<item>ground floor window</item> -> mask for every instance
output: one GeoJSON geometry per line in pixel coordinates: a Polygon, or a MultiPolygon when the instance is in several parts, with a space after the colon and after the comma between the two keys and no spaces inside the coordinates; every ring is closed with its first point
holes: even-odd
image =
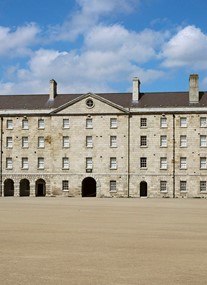
{"type": "Polygon", "coordinates": [[[200,192],[206,192],[206,181],[200,181],[200,192]]]}
{"type": "Polygon", "coordinates": [[[69,181],[67,180],[63,180],[62,183],[62,190],[64,191],[68,191],[69,189],[69,181]]]}
{"type": "Polygon", "coordinates": [[[180,181],[180,192],[186,192],[187,190],[187,182],[185,181],[180,181]]]}
{"type": "Polygon", "coordinates": [[[111,180],[110,183],[110,191],[112,192],[116,192],[116,181],[115,180],[111,180]]]}
{"type": "Polygon", "coordinates": [[[160,181],[160,192],[167,192],[167,181],[160,181]]]}

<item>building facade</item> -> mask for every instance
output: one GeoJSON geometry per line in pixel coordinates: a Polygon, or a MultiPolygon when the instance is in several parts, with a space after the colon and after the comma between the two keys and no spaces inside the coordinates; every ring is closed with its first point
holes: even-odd
{"type": "Polygon", "coordinates": [[[54,195],[92,197],[206,197],[207,193],[207,92],[201,92],[198,88],[198,75],[192,74],[189,79],[189,92],[174,92],[140,93],[140,82],[138,78],[133,78],[133,89],[132,93],[70,94],[57,94],[57,84],[54,80],[50,80],[50,93],[42,95],[12,95],[0,96],[0,108],[1,124],[0,128],[1,140],[0,167],[1,187],[0,192],[1,196],[50,196],[54,195]]]}

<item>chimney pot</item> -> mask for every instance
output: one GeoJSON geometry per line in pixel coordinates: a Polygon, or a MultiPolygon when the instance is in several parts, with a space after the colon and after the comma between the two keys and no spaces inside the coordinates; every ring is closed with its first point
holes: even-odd
{"type": "Polygon", "coordinates": [[[54,100],[55,96],[56,98],[57,92],[57,82],[53,79],[51,79],[50,82],[50,100],[54,100]]]}

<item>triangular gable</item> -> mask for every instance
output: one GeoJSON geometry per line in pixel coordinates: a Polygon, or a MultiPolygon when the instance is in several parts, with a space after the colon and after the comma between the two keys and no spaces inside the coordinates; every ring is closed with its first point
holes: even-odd
{"type": "Polygon", "coordinates": [[[128,111],[121,106],[114,103],[96,94],[92,93],[88,93],[79,96],[75,99],[62,105],[54,110],[51,114],[72,114],[97,113],[128,113],[128,111]]]}

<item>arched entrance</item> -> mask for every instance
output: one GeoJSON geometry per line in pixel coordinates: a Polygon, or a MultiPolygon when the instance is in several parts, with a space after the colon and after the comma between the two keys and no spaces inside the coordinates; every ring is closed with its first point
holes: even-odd
{"type": "Polygon", "coordinates": [[[6,179],[4,182],[4,196],[14,196],[14,181],[11,179],[6,179]]]}
{"type": "Polygon", "coordinates": [[[147,197],[147,183],[144,181],[143,180],[140,184],[140,197],[147,197]]]}
{"type": "Polygon", "coordinates": [[[25,179],[22,179],[20,182],[20,195],[21,197],[26,196],[30,196],[30,184],[29,180],[25,179]]]}
{"type": "Polygon", "coordinates": [[[35,187],[35,191],[36,197],[41,197],[46,196],[46,184],[44,180],[42,179],[38,179],[36,182],[35,187]]]}
{"type": "Polygon", "coordinates": [[[96,183],[95,179],[91,177],[89,177],[85,178],[82,182],[82,197],[96,197],[96,183]]]}

